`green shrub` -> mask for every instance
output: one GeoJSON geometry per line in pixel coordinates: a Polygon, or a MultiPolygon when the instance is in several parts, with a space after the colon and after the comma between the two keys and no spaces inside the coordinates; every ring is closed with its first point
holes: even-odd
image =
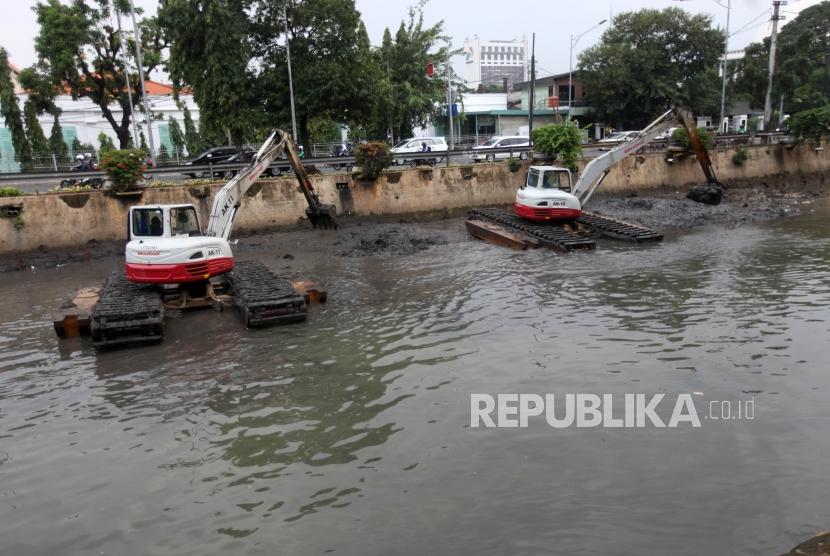
{"type": "Polygon", "coordinates": [[[15,187],[0,187],[0,197],[10,197],[23,196],[24,194],[19,188],[15,187]]]}
{"type": "Polygon", "coordinates": [[[822,139],[826,139],[830,138],[830,105],[822,107],[804,111],[795,114],[787,120],[789,133],[797,138],[801,141],[808,141],[815,146],[819,145],[822,139]]]}
{"type": "Polygon", "coordinates": [[[736,151],[732,158],[733,163],[737,165],[742,165],[749,159],[748,153],[748,149],[745,147],[739,147],[736,151]]]}
{"type": "MultiPolygon", "coordinates": [[[[671,143],[678,145],[686,150],[692,150],[691,142],[686,129],[681,127],[674,131],[671,138],[671,143]]],[[[705,128],[701,127],[697,129],[697,133],[704,147],[708,150],[714,146],[714,140],[710,133],[705,128]]]]}
{"type": "Polygon", "coordinates": [[[127,189],[135,186],[142,177],[143,172],[146,168],[145,161],[145,153],[141,150],[114,150],[107,153],[102,157],[100,165],[102,170],[106,173],[116,189],[127,189]]]}
{"type": "Polygon", "coordinates": [[[513,157],[512,157],[508,159],[508,167],[510,171],[514,173],[518,171],[519,170],[521,165],[518,159],[513,157]]]}
{"type": "Polygon", "coordinates": [[[362,179],[371,180],[375,180],[392,164],[393,158],[388,145],[382,142],[368,142],[368,143],[356,145],[355,154],[356,163],[360,168],[360,175],[362,179]]]}
{"type": "Polygon", "coordinates": [[[580,130],[576,124],[566,122],[559,124],[547,124],[533,130],[533,143],[534,149],[549,156],[553,156],[565,166],[572,170],[576,169],[578,160],[581,154],[580,137],[580,130]]]}

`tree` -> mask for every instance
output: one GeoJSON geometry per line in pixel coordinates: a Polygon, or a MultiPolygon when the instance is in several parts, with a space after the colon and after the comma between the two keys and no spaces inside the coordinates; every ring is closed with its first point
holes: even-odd
{"type": "Polygon", "coordinates": [[[33,155],[37,157],[47,157],[50,153],[49,144],[38,119],[37,103],[30,97],[24,103],[24,114],[26,133],[30,143],[33,155]]]}
{"type": "MultiPolygon", "coordinates": [[[[392,98],[385,108],[390,112],[395,137],[410,137],[415,127],[424,126],[434,118],[437,106],[446,104],[447,72],[451,72],[452,68],[440,62],[448,60],[451,53],[446,46],[437,47],[437,42],[446,40],[442,21],[425,28],[423,13],[424,1],[416,6],[410,8],[407,19],[401,23],[393,39],[389,30],[385,31],[381,48],[382,63],[389,76],[388,80],[389,94],[381,88],[380,99],[392,98]],[[429,63],[435,63],[437,72],[432,78],[427,75],[426,68],[429,63]]],[[[450,73],[450,80],[455,77],[450,73]]]]}
{"type": "MultiPolygon", "coordinates": [[[[40,29],[34,45],[40,61],[27,72],[27,79],[51,85],[53,90],[67,90],[73,99],[88,98],[100,108],[102,114],[114,130],[123,149],[130,141],[130,117],[141,96],[135,92],[138,85],[135,71],[128,85],[121,52],[122,44],[121,36],[113,24],[112,17],[116,12],[127,13],[130,5],[124,0],[74,0],[68,4],[63,4],[58,0],[47,0],[36,4],[35,9],[40,29]],[[111,106],[114,102],[120,107],[121,117],[117,121],[111,106]],[[129,101],[127,87],[133,89],[133,105],[129,101]]],[[[142,44],[145,72],[148,73],[159,64],[163,44],[157,23],[152,18],[142,21],[142,44]]],[[[134,51],[134,42],[131,38],[126,45],[130,52],[134,51]]]]}
{"type": "Polygon", "coordinates": [[[789,132],[803,141],[808,141],[816,147],[818,147],[823,139],[830,139],[830,103],[822,107],[800,112],[792,116],[788,121],[789,132]]]}
{"type": "Polygon", "coordinates": [[[156,162],[161,163],[165,163],[169,162],[171,157],[167,148],[165,144],[161,144],[159,148],[158,154],[156,162]]]}
{"type": "MultiPolygon", "coordinates": [[[[772,98],[776,100],[784,97],[786,111],[795,112],[807,110],[830,103],[830,72],[828,68],[830,52],[830,2],[826,1],[805,9],[792,21],[783,26],[778,36],[772,98]]],[[[735,81],[735,91],[756,107],[764,107],[768,78],[768,66],[770,42],[768,37],[761,43],[753,43],[746,48],[744,57],[739,64],[738,76],[735,81]]]]}
{"type": "Polygon", "coordinates": [[[170,138],[174,153],[178,153],[180,155],[184,155],[184,151],[186,144],[186,140],[185,135],[176,119],[171,115],[168,117],[170,138]]]}
{"type": "MultiPolygon", "coordinates": [[[[245,132],[258,125],[266,126],[264,99],[261,95],[265,88],[279,86],[281,92],[283,86],[263,77],[267,68],[256,66],[253,43],[255,14],[252,0],[162,0],[158,13],[159,22],[170,42],[170,57],[167,68],[176,86],[186,84],[192,87],[194,98],[200,109],[200,127],[215,137],[227,129],[236,143],[241,144],[245,132]]],[[[287,103],[287,93],[276,106],[269,106],[270,110],[283,111],[287,103]]],[[[271,66],[279,61],[264,61],[271,66]]],[[[202,149],[188,148],[193,153],[202,149]]],[[[187,129],[188,114],[184,114],[187,129]]]]}
{"type": "Polygon", "coordinates": [[[59,162],[65,162],[68,156],[69,151],[63,137],[62,128],[60,124],[58,115],[55,113],[49,140],[49,150],[55,155],[59,162]]]}
{"type": "Polygon", "coordinates": [[[139,132],[139,148],[146,153],[148,153],[149,149],[145,135],[143,131],[143,130],[139,132]]]}
{"type": "Polygon", "coordinates": [[[0,46],[0,111],[4,117],[5,125],[11,132],[12,142],[18,161],[25,171],[32,166],[32,153],[31,146],[25,132],[18,99],[14,90],[14,84],[11,78],[11,73],[8,62],[8,55],[6,50],[0,46]]]}
{"type": "Polygon", "coordinates": [[[669,8],[662,10],[645,9],[635,12],[625,12],[614,17],[613,25],[603,33],[600,43],[587,49],[579,56],[579,69],[587,103],[593,107],[598,117],[617,127],[641,128],[673,105],[684,105],[697,114],[717,112],[719,106],[720,90],[717,68],[724,49],[725,35],[721,30],[712,28],[712,16],[690,14],[678,8],[669,8]]]}
{"type": "Polygon", "coordinates": [[[189,155],[195,155],[205,150],[203,142],[198,130],[193,120],[189,110],[186,104],[182,102],[182,107],[186,145],[189,155]]]}
{"type": "Polygon", "coordinates": [[[98,136],[99,146],[99,154],[103,156],[105,154],[116,149],[112,140],[105,132],[101,131],[98,136]]]}

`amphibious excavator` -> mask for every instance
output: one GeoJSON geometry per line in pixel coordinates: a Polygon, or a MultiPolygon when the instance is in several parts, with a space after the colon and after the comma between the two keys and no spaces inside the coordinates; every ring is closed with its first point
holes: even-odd
{"type": "Polygon", "coordinates": [[[575,184],[570,169],[556,166],[530,166],[524,184],[518,189],[514,204],[514,215],[500,209],[475,209],[470,211],[467,229],[476,237],[518,248],[544,246],[563,251],[594,248],[596,243],[579,232],[592,232],[619,239],[625,239],[638,242],[660,240],[662,235],[646,228],[607,217],[582,211],[615,164],[634,153],[678,123],[686,129],[697,158],[710,185],[720,188],[707,151],[698,136],[693,117],[686,108],[673,107],[635,135],[632,140],[623,143],[588,162],[575,184]]]}
{"type": "Polygon", "coordinates": [[[141,205],[130,207],[125,272],[115,272],[105,283],[90,316],[90,330],[94,346],[98,349],[159,342],[163,340],[164,309],[188,309],[232,302],[241,311],[246,326],[251,327],[304,320],[306,315],[305,299],[291,284],[275,275],[259,262],[235,262],[229,241],[234,220],[245,194],[275,159],[285,151],[308,204],[306,215],[315,228],[336,228],[335,206],[321,203],[306,173],[290,135],[276,129],[263,144],[252,160],[216,194],[205,230],[200,227],[196,207],[190,204],[172,205],[141,205]]]}

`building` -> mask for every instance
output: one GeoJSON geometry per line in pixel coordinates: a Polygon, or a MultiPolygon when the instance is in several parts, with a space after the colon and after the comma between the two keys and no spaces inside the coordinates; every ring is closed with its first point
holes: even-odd
{"type": "Polygon", "coordinates": [[[486,90],[491,87],[502,87],[504,77],[508,82],[508,88],[514,84],[528,79],[529,66],[528,61],[528,44],[526,36],[520,40],[502,41],[504,40],[482,41],[477,35],[470,39],[465,39],[463,49],[466,56],[464,74],[466,84],[469,88],[486,90]]]}
{"type": "MultiPolygon", "coordinates": [[[[74,101],[70,95],[60,95],[55,98],[55,103],[61,112],[59,118],[64,141],[69,148],[76,140],[99,147],[99,136],[102,132],[109,137],[118,148],[119,143],[114,131],[103,115],[99,107],[86,97],[74,101]]],[[[166,84],[149,80],[145,82],[150,109],[154,117],[152,124],[153,138],[157,152],[163,145],[173,159],[184,154],[174,152],[169,130],[169,116],[177,119],[181,127],[184,128],[183,113],[173,98],[173,87],[166,84]]],[[[21,168],[15,159],[10,130],[0,126],[0,173],[18,172],[21,168]]],[[[36,168],[51,170],[65,169],[70,160],[59,161],[50,156],[45,159],[33,161],[36,168]]],[[[199,122],[199,109],[191,94],[180,94],[178,99],[188,107],[195,124],[199,122]]],[[[46,137],[50,136],[54,119],[51,114],[45,113],[39,116],[39,121],[46,137]]],[[[136,107],[134,114],[139,128],[147,137],[147,128],[141,104],[136,107]]],[[[115,121],[120,122],[122,118],[121,106],[114,102],[110,107],[115,121]]],[[[29,96],[22,90],[17,96],[21,108],[29,96]]]]}

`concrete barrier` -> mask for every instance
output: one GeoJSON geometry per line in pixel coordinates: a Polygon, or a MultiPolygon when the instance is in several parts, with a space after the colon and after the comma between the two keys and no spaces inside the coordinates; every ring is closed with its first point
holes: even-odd
{"type": "MultiPolygon", "coordinates": [[[[166,204],[191,203],[197,206],[204,226],[215,194],[222,184],[213,185],[145,188],[139,197],[115,197],[99,191],[79,193],[0,198],[0,256],[44,249],[81,249],[91,242],[122,241],[127,237],[127,208],[134,204],[166,204]]],[[[506,164],[481,164],[477,165],[393,170],[372,183],[337,174],[312,176],[312,180],[323,202],[336,204],[339,212],[362,216],[412,214],[487,205],[512,204],[517,186],[522,182],[524,171],[510,172],[506,164]]],[[[733,150],[719,150],[712,153],[713,164],[720,179],[725,183],[764,179],[797,183],[808,179],[821,184],[830,172],[830,152],[801,145],[795,148],[775,145],[749,148],[749,158],[742,166],[732,163],[733,150]]],[[[618,193],[670,187],[682,189],[702,181],[702,174],[693,156],[685,156],[668,163],[664,152],[631,156],[615,167],[603,184],[602,192],[618,193]]],[[[293,177],[259,181],[248,193],[237,216],[235,231],[242,233],[293,224],[303,218],[306,204],[293,177]]]]}

